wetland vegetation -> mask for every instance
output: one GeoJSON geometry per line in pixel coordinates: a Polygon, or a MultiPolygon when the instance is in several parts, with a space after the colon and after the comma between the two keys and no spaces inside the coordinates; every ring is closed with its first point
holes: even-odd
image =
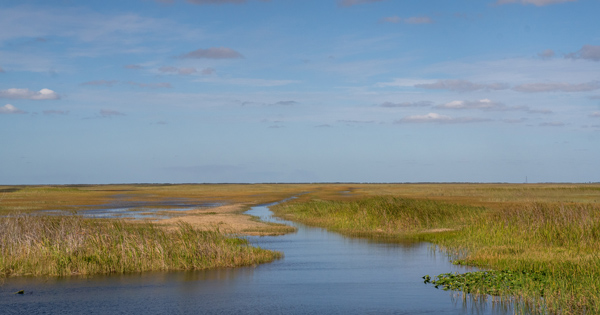
{"type": "Polygon", "coordinates": [[[429,185],[402,185],[356,186],[352,197],[315,196],[311,199],[277,206],[273,211],[281,216],[311,225],[324,227],[348,235],[371,237],[390,240],[406,238],[431,242],[447,253],[455,263],[476,266],[490,270],[462,275],[445,274],[433,277],[426,274],[424,282],[433,282],[437,287],[461,291],[476,296],[491,294],[515,303],[524,313],[600,314],[600,253],[600,185],[493,185],[433,184],[429,185]]]}
{"type": "Polygon", "coordinates": [[[163,270],[191,270],[250,265],[268,262],[281,257],[281,253],[250,246],[245,239],[233,237],[217,230],[207,231],[199,230],[186,223],[179,223],[176,228],[166,229],[150,222],[144,223],[134,223],[118,220],[88,219],[73,215],[69,216],[51,216],[19,215],[0,219],[0,277],[31,275],[36,276],[45,275],[56,276],[135,272],[163,270]]]}
{"type": "Polygon", "coordinates": [[[78,211],[77,207],[104,204],[117,194],[140,200],[161,200],[174,197],[204,202],[239,204],[228,216],[239,215],[250,206],[268,203],[308,192],[291,201],[271,208],[279,216],[310,225],[323,227],[347,235],[373,238],[393,242],[403,240],[428,241],[446,253],[454,263],[480,267],[485,270],[461,275],[452,274],[426,275],[423,280],[441,289],[456,290],[477,298],[492,295],[516,305],[523,313],[600,314],[600,189],[598,184],[290,184],[262,184],[258,185],[117,185],[93,186],[0,186],[0,277],[29,274],[65,275],[155,270],[195,269],[253,264],[274,260],[282,254],[252,247],[234,235],[253,232],[272,234],[291,232],[290,228],[274,225],[246,227],[231,231],[222,229],[223,225],[199,229],[195,222],[217,217],[216,223],[227,217],[218,211],[209,209],[197,213],[197,220],[163,225],[151,222],[134,222],[123,220],[87,219],[76,216],[41,216],[30,213],[51,209],[78,211]]]}

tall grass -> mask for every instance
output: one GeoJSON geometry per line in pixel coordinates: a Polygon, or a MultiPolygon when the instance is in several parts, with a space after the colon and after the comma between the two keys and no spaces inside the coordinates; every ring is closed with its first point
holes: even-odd
{"type": "Polygon", "coordinates": [[[499,271],[484,275],[478,274],[464,279],[471,287],[455,285],[451,289],[460,288],[475,295],[479,292],[496,292],[515,304],[515,311],[525,313],[576,314],[600,314],[600,221],[600,206],[596,203],[508,203],[503,207],[486,208],[431,200],[417,200],[387,196],[389,197],[372,197],[351,201],[328,201],[318,200],[280,205],[273,208],[276,214],[311,225],[325,227],[349,235],[365,235],[386,238],[415,238],[432,242],[447,252],[456,263],[472,265],[499,271]],[[497,277],[500,282],[489,278],[497,277]]]}
{"type": "Polygon", "coordinates": [[[318,200],[313,200],[306,202],[281,204],[272,208],[276,214],[311,225],[323,226],[345,234],[360,235],[378,234],[390,236],[417,236],[419,232],[434,232],[438,230],[454,230],[471,223],[486,211],[483,207],[466,206],[428,200],[419,200],[389,196],[370,197],[350,202],[318,200]]]}
{"type": "Polygon", "coordinates": [[[45,216],[20,215],[0,218],[0,277],[27,275],[51,275],[55,276],[134,272],[156,270],[184,270],[251,265],[271,261],[282,256],[281,253],[265,250],[250,246],[246,240],[228,236],[218,231],[200,231],[187,224],[181,223],[174,229],[165,229],[150,223],[130,223],[118,220],[103,221],[72,216],[51,217],[45,216]]]}

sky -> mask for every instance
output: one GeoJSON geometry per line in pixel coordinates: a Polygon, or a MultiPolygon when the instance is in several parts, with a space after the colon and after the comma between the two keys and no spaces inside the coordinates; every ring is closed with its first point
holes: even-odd
{"type": "Polygon", "coordinates": [[[0,184],[219,183],[315,182],[600,182],[600,0],[587,0],[93,0],[1,0],[0,5],[0,184]]]}

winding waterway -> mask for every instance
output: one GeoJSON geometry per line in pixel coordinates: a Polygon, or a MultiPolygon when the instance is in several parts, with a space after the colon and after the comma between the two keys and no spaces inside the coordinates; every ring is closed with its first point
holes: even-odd
{"type": "Polygon", "coordinates": [[[273,218],[267,204],[254,207],[247,212],[266,221],[283,222],[298,227],[297,233],[271,237],[251,237],[250,242],[261,247],[284,252],[286,258],[254,267],[184,272],[162,272],[96,276],[92,277],[32,278],[24,277],[7,279],[0,287],[0,314],[130,314],[134,313],[155,314],[504,314],[504,310],[489,303],[475,303],[452,297],[452,293],[434,289],[431,285],[424,284],[421,277],[426,274],[433,275],[453,271],[465,272],[465,268],[452,265],[445,255],[432,251],[426,243],[395,244],[371,242],[363,239],[349,238],[323,230],[273,218]],[[20,290],[25,290],[25,294],[13,294],[20,290]]]}

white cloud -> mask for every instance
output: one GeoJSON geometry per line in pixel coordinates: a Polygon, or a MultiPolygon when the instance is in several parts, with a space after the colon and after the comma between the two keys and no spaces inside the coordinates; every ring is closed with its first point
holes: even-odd
{"type": "Polygon", "coordinates": [[[516,91],[529,93],[544,92],[581,92],[592,91],[600,89],[600,81],[593,81],[585,83],[578,84],[562,83],[536,83],[522,84],[514,87],[513,89],[516,91]]]}
{"type": "Polygon", "coordinates": [[[3,68],[1,66],[0,68],[0,73],[4,73],[5,72],[3,68]]]}
{"type": "Polygon", "coordinates": [[[507,84],[501,83],[494,83],[484,84],[474,83],[466,80],[450,79],[448,80],[439,80],[433,83],[427,83],[415,84],[414,86],[418,88],[431,89],[441,89],[462,92],[466,92],[480,90],[502,90],[510,88],[507,84]]]}
{"type": "Polygon", "coordinates": [[[10,104],[7,104],[1,107],[0,108],[0,114],[23,114],[27,112],[21,110],[10,104]]]}
{"type": "Polygon", "coordinates": [[[542,6],[560,3],[578,1],[576,0],[499,0],[495,3],[499,5],[514,3],[517,3],[525,5],[531,4],[537,6],[542,6]]]}
{"type": "Polygon", "coordinates": [[[60,98],[60,96],[52,90],[44,88],[37,92],[26,89],[11,88],[6,90],[0,90],[0,98],[17,99],[42,100],[55,100],[60,98]]]}
{"type": "Polygon", "coordinates": [[[230,48],[224,47],[212,47],[207,49],[198,49],[182,55],[178,58],[187,59],[200,59],[204,58],[211,59],[231,59],[244,58],[242,54],[230,48]]]}
{"type": "Polygon", "coordinates": [[[589,115],[590,117],[599,118],[600,118],[600,111],[596,111],[598,112],[594,112],[589,115]]]}

